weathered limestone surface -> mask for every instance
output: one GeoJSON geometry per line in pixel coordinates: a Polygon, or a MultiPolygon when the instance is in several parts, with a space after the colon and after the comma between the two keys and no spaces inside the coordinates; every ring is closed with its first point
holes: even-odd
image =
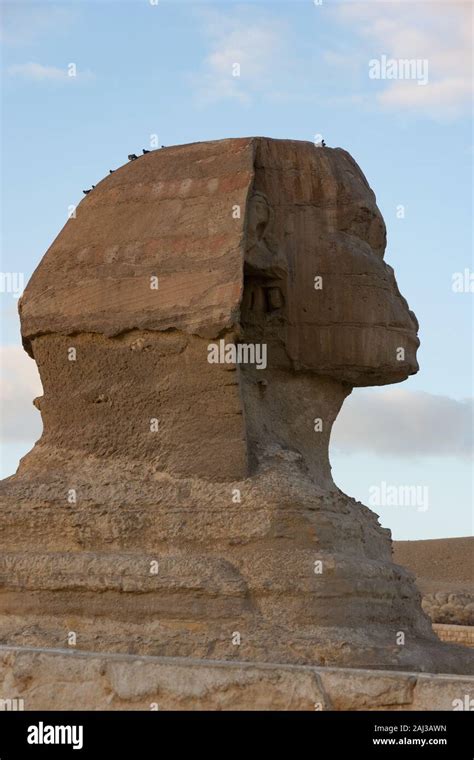
{"type": "Polygon", "coordinates": [[[438,636],[442,641],[474,647],[474,626],[455,624],[443,624],[433,623],[433,629],[438,636]]]}
{"type": "Polygon", "coordinates": [[[77,648],[94,652],[452,673],[472,673],[473,657],[467,648],[441,644],[433,632],[411,573],[392,562],[390,532],[381,528],[375,514],[340,491],[332,481],[328,450],[332,423],[353,386],[398,382],[417,371],[417,321],[398,290],[392,269],[384,261],[385,227],[366,179],[353,159],[341,149],[316,149],[311,143],[250,138],[184,146],[153,152],[111,174],[83,200],[34,273],[20,304],[23,344],[38,365],[45,394],[35,401],[45,425],[42,438],[1,487],[0,642],[18,647],[64,647],[73,631],[77,648]],[[268,365],[208,363],[208,342],[222,339],[231,344],[266,344],[268,365]],[[158,276],[158,290],[149,285],[158,276]]]}
{"type": "Polygon", "coordinates": [[[46,333],[99,333],[110,337],[133,329],[180,330],[188,334],[214,335],[236,323],[243,283],[242,261],[244,212],[239,220],[232,219],[232,205],[237,204],[245,208],[253,177],[253,141],[248,138],[188,145],[152,152],[108,175],[79,205],[77,218],[69,221],[49,249],[30,281],[21,308],[23,340],[30,351],[33,337],[46,333]],[[150,276],[159,276],[159,292],[150,288],[150,276]]]}
{"type": "Polygon", "coordinates": [[[188,658],[137,657],[53,650],[17,649],[0,646],[0,700],[4,698],[3,709],[11,709],[11,700],[23,700],[22,707],[26,710],[231,710],[354,711],[361,710],[406,711],[472,709],[474,694],[474,677],[439,676],[414,673],[237,662],[233,663],[215,660],[204,661],[188,658]]]}

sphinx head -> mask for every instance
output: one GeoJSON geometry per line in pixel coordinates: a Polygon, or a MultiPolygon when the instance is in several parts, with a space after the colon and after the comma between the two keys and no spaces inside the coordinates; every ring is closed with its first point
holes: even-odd
{"type": "Polygon", "coordinates": [[[344,150],[319,149],[310,143],[250,138],[184,146],[153,152],[109,175],[86,197],[44,257],[28,285],[20,306],[24,346],[38,363],[45,393],[40,405],[45,429],[36,454],[74,449],[76,456],[121,457],[176,474],[227,480],[245,477],[273,450],[286,450],[303,459],[312,477],[326,487],[332,485],[328,455],[330,428],[351,387],[399,382],[416,371],[417,323],[396,285],[393,270],[384,262],[385,226],[368,183],[353,159],[344,150]],[[247,363],[208,363],[208,343],[222,339],[231,344],[265,344],[266,369],[247,363]],[[316,436],[315,419],[323,423],[316,436]]]}

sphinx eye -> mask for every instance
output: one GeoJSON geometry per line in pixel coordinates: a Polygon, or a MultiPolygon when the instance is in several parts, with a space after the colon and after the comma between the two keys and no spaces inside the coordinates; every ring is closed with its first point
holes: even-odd
{"type": "Polygon", "coordinates": [[[279,286],[264,286],[256,284],[249,289],[249,293],[244,304],[250,311],[259,312],[271,312],[280,309],[284,304],[284,296],[279,286]]]}
{"type": "Polygon", "coordinates": [[[267,311],[271,311],[276,310],[280,308],[284,305],[284,300],[282,292],[279,287],[270,287],[265,289],[266,300],[267,306],[267,311]]]}

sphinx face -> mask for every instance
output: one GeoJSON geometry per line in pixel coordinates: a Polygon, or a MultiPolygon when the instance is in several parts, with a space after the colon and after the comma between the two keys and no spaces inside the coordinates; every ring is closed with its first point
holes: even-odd
{"type": "Polygon", "coordinates": [[[418,344],[416,318],[398,289],[393,270],[383,259],[386,243],[385,225],[374,196],[360,170],[348,154],[338,157],[338,171],[333,170],[331,159],[321,155],[327,152],[315,149],[299,167],[304,198],[298,198],[291,175],[282,171],[283,182],[273,200],[271,186],[264,186],[269,195],[258,189],[250,201],[248,215],[249,225],[242,321],[257,339],[269,341],[269,363],[278,366],[288,365],[294,369],[309,371],[357,386],[386,384],[401,381],[418,370],[416,355],[418,344]]]}

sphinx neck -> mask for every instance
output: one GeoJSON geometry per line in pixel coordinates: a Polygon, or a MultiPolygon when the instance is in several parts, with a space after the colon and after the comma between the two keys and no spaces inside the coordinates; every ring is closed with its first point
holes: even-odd
{"type": "Polygon", "coordinates": [[[314,482],[325,489],[335,488],[331,473],[329,457],[329,444],[332,426],[344,400],[352,390],[350,386],[338,381],[308,373],[282,369],[259,370],[255,368],[245,367],[240,370],[250,468],[254,469],[273,452],[284,450],[297,454],[314,482]]]}
{"type": "MultiPolygon", "coordinates": [[[[98,457],[100,461],[116,459],[133,467],[140,462],[152,472],[166,472],[178,478],[194,477],[214,481],[236,481],[246,479],[274,450],[295,452],[314,481],[325,488],[333,487],[328,452],[331,427],[350,388],[339,382],[288,369],[258,369],[255,365],[224,363],[213,364],[208,361],[209,340],[183,334],[133,331],[116,339],[93,334],[42,336],[34,340],[33,349],[43,383],[44,395],[38,403],[42,415],[44,432],[34,457],[46,453],[45,462],[50,466],[52,457],[74,461],[79,468],[83,457],[98,457]],[[71,348],[75,358],[70,360],[71,348]]],[[[124,464],[122,477],[127,478],[127,468],[124,464]]]]}

